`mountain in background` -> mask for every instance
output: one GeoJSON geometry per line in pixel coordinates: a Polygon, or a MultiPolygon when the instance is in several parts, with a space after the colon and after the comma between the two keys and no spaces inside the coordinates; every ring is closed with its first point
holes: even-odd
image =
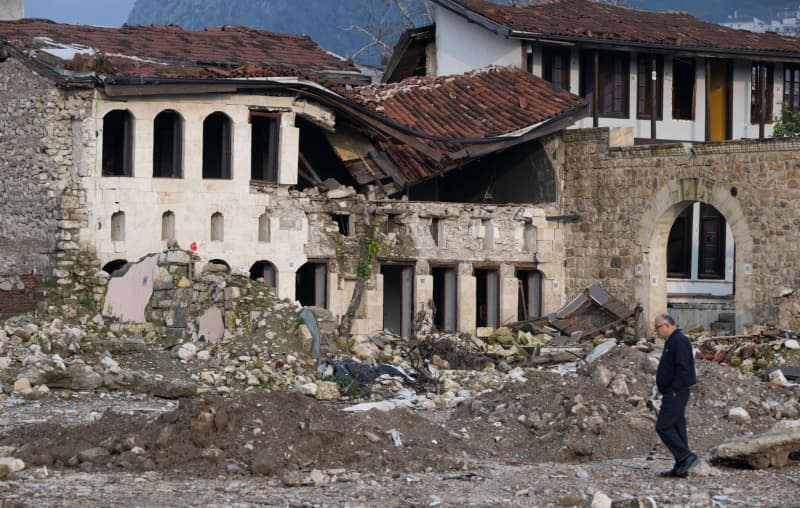
{"type": "MultiPolygon", "coordinates": [[[[136,0],[127,22],[131,24],[177,24],[188,30],[200,30],[208,26],[220,26],[228,24],[242,25],[271,31],[309,35],[316,42],[329,51],[367,65],[379,65],[409,23],[407,17],[413,18],[415,25],[420,26],[429,23],[423,0],[404,0],[411,10],[405,16],[391,0],[136,0]],[[388,47],[375,46],[364,50],[372,42],[370,37],[353,26],[363,28],[385,41],[388,47]]],[[[795,6],[795,2],[783,0],[706,0],[702,2],[695,0],[631,0],[628,6],[656,11],[686,11],[702,19],[720,23],[735,12],[767,18],[781,8],[795,6]]]]}

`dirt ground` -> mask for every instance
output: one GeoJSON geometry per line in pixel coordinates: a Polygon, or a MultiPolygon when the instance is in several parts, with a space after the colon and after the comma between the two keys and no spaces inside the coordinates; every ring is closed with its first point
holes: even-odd
{"type": "MultiPolygon", "coordinates": [[[[354,401],[320,401],[299,393],[258,389],[224,398],[208,395],[171,401],[121,393],[56,392],[56,396],[34,402],[7,399],[0,422],[0,446],[12,446],[29,467],[0,483],[1,506],[76,506],[89,502],[97,506],[254,506],[484,506],[587,505],[598,490],[618,502],[651,496],[658,504],[769,506],[790,506],[800,493],[799,466],[765,471],[714,467],[710,476],[671,481],[656,478],[656,472],[671,465],[653,430],[655,414],[645,405],[653,382],[652,363],[636,348],[620,346],[593,364],[580,366],[577,375],[564,375],[544,369],[527,371],[527,382],[508,382],[498,390],[488,390],[451,408],[423,409],[408,408],[352,413],[341,410],[354,401]],[[615,379],[623,380],[628,393],[615,393],[597,376],[601,367],[615,379]]],[[[729,437],[764,431],[782,417],[780,410],[798,399],[792,389],[775,387],[723,365],[698,360],[699,383],[694,389],[687,415],[691,445],[702,454],[729,437]],[[753,421],[739,425],[726,418],[729,408],[746,407],[753,421]]]]}

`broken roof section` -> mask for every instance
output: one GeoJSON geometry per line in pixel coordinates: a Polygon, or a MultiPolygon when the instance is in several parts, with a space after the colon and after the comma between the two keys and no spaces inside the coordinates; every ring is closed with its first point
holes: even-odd
{"type": "Polygon", "coordinates": [[[484,0],[432,0],[437,4],[502,35],[514,38],[577,42],[612,43],[618,45],[670,49],[679,48],[692,51],[717,51],[800,59],[800,39],[769,33],[756,33],[730,28],[702,20],[683,12],[656,12],[615,6],[589,0],[557,0],[538,3],[530,6],[514,6],[502,5],[484,0]]]}
{"type": "Polygon", "coordinates": [[[212,78],[229,77],[250,78],[284,76],[318,77],[341,82],[364,84],[368,82],[351,61],[340,58],[324,50],[307,36],[275,33],[238,26],[227,26],[199,31],[185,31],[177,26],[124,26],[119,29],[57,23],[39,18],[0,22],[0,40],[44,64],[54,68],[77,72],[91,72],[108,76],[151,78],[212,78]]]}
{"type": "Polygon", "coordinates": [[[392,51],[392,56],[380,81],[386,83],[396,82],[407,76],[426,76],[426,47],[435,41],[435,25],[426,25],[428,26],[410,28],[403,33],[392,51]]]}
{"type": "Polygon", "coordinates": [[[426,77],[413,77],[398,83],[367,86],[356,89],[349,96],[352,100],[393,121],[430,135],[421,141],[442,154],[442,161],[434,161],[410,146],[383,141],[379,143],[381,150],[388,153],[409,183],[415,183],[460,166],[480,156],[563,129],[586,114],[586,104],[584,100],[563,90],[555,92],[551,84],[526,72],[512,67],[492,66],[462,74],[436,78],[426,77]]]}

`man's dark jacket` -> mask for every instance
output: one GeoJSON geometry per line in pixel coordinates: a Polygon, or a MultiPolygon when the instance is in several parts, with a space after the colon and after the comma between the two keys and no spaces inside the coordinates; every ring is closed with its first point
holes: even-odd
{"type": "Polygon", "coordinates": [[[656,376],[656,383],[660,392],[665,394],[668,389],[679,390],[693,385],[697,382],[692,348],[688,338],[677,328],[668,338],[664,346],[664,350],[660,360],[656,376]]]}

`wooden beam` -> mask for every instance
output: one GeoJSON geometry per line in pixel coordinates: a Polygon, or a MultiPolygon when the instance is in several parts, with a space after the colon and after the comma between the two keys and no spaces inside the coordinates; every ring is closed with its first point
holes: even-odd
{"type": "Polygon", "coordinates": [[[711,62],[707,57],[705,60],[705,141],[708,142],[711,140],[711,107],[710,103],[711,83],[711,62]]]}
{"type": "Polygon", "coordinates": [[[656,140],[657,138],[656,128],[657,116],[657,85],[658,81],[657,70],[657,59],[656,55],[652,55],[651,62],[651,120],[650,124],[651,128],[651,140],[656,140]]]}
{"type": "Polygon", "coordinates": [[[592,103],[593,123],[593,127],[595,128],[599,127],[599,51],[595,50],[593,53],[593,99],[592,103]]]}

